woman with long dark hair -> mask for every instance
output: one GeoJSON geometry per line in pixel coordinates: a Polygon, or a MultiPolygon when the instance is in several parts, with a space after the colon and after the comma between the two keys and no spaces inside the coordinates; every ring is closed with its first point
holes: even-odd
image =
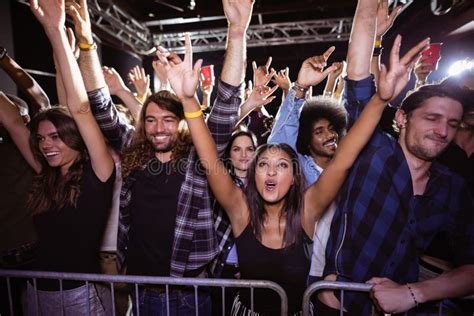
{"type": "MultiPolygon", "coordinates": [[[[168,71],[170,84],[182,102],[194,145],[206,170],[209,184],[216,198],[228,214],[236,241],[242,278],[272,280],[281,285],[287,292],[290,315],[300,313],[310,260],[305,251],[305,246],[313,235],[315,223],[335,197],[343,183],[349,170],[376,127],[386,104],[398,94],[408,80],[414,57],[426,44],[422,43],[410,50],[404,58],[398,59],[401,38],[397,37],[391,52],[391,66],[389,72],[384,66],[379,79],[379,90],[367,105],[357,121],[343,140],[332,161],[322,174],[317,182],[303,192],[304,185],[298,160],[293,150],[287,145],[264,145],[258,149],[248,172],[249,180],[245,191],[235,185],[218,157],[215,143],[209,133],[195,97],[199,75],[200,59],[193,68],[192,59],[192,50],[189,35],[185,35],[186,53],[184,62],[160,49],[159,57],[168,71]],[[173,58],[169,63],[166,57],[173,58]]],[[[279,311],[278,300],[266,293],[254,291],[256,296],[254,310],[250,312],[250,300],[245,297],[235,300],[232,313],[236,315],[262,314],[273,314],[279,311]]],[[[324,69],[327,56],[311,57],[304,62],[298,78],[297,89],[307,88],[322,81],[332,69],[324,69]]]]}
{"type": "MultiPolygon", "coordinates": [[[[33,181],[32,188],[27,204],[34,216],[34,222],[38,237],[37,257],[34,266],[34,270],[87,273],[100,273],[99,250],[112,199],[112,191],[114,180],[114,163],[98,126],[91,112],[87,95],[76,60],[70,48],[64,26],[65,18],[64,1],[30,0],[32,11],[44,28],[51,43],[66,96],[67,107],[53,107],[37,114],[30,124],[30,132],[24,128],[13,136],[20,141],[16,142],[23,155],[37,173],[33,181]],[[25,145],[24,139],[29,135],[29,147],[25,145]]],[[[104,303],[100,298],[103,290],[94,284],[84,285],[84,282],[48,280],[37,280],[35,289],[31,282],[27,290],[28,314],[43,314],[47,315],[70,314],[78,315],[91,313],[95,315],[106,313],[104,303]]]]}

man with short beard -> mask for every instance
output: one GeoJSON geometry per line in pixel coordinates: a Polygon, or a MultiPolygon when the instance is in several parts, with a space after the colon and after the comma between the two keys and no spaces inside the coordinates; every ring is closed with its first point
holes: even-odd
{"type": "MultiPolygon", "coordinates": [[[[207,266],[219,251],[215,233],[211,199],[205,174],[201,170],[198,159],[189,137],[184,128],[184,116],[196,113],[184,113],[182,105],[175,95],[166,91],[155,93],[144,102],[137,128],[124,124],[113,105],[103,77],[93,40],[85,0],[75,4],[76,10],[70,10],[74,20],[81,49],[79,63],[94,114],[104,134],[112,147],[122,154],[123,182],[120,199],[119,231],[117,253],[118,270],[129,274],[140,275],[183,277],[205,277],[207,266]]],[[[214,137],[219,151],[223,152],[238,118],[238,108],[242,102],[244,71],[246,52],[246,33],[254,4],[252,0],[236,1],[223,0],[224,11],[228,21],[227,49],[217,91],[217,97],[207,123],[214,137]]],[[[196,304],[193,288],[170,288],[169,297],[165,286],[142,286],[138,292],[138,297],[133,298],[135,314],[140,308],[140,313],[162,315],[166,309],[169,301],[170,314],[188,315],[196,313],[195,305],[201,315],[209,315],[211,310],[209,293],[199,290],[196,304]],[[135,307],[135,302],[143,303],[135,307]]],[[[183,62],[175,53],[169,53],[168,57],[175,63],[183,62]]]]}
{"type": "MultiPolygon", "coordinates": [[[[341,297],[336,297],[332,291],[319,292],[317,311],[326,310],[325,315],[339,314],[339,309],[344,309],[351,315],[371,315],[372,305],[386,313],[419,312],[418,305],[426,302],[467,295],[474,291],[474,202],[464,181],[434,160],[442,153],[453,139],[464,113],[460,91],[436,86],[425,86],[406,97],[396,113],[395,121],[400,134],[398,143],[394,138],[380,130],[376,131],[356,161],[339,195],[338,206],[334,215],[326,252],[325,279],[349,282],[369,283],[373,285],[370,296],[366,293],[345,291],[343,307],[341,297]],[[418,257],[425,252],[433,237],[440,231],[445,231],[453,250],[454,269],[439,276],[425,281],[419,281],[418,257]]],[[[359,0],[349,45],[345,100],[350,122],[354,122],[374,93],[376,89],[370,68],[375,32],[378,0],[359,0]]],[[[413,58],[400,58],[399,65],[389,65],[405,72],[414,66],[413,58]]],[[[426,38],[408,52],[411,56],[429,43],[426,38]]],[[[394,45],[400,45],[400,38],[396,38],[394,45]]]]}

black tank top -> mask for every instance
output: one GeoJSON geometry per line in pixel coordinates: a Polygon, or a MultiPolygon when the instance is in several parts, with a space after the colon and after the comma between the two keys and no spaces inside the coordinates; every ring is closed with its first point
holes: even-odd
{"type": "MultiPolygon", "coordinates": [[[[264,246],[255,236],[249,223],[242,233],[236,240],[239,265],[242,279],[269,280],[277,283],[285,290],[288,297],[288,310],[290,315],[301,310],[303,293],[306,287],[310,264],[312,241],[305,233],[302,241],[293,244],[287,247],[279,249],[274,249],[264,246]]],[[[272,290],[254,289],[254,311],[266,315],[280,315],[280,299],[278,294],[272,290]]],[[[246,307],[250,308],[250,290],[240,290],[240,300],[246,307]]]]}

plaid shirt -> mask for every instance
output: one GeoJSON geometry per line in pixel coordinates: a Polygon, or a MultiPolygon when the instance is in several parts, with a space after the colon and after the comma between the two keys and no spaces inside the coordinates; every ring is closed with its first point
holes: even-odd
{"type": "MultiPolygon", "coordinates": [[[[430,177],[424,195],[413,195],[411,175],[403,152],[400,146],[392,137],[377,130],[355,163],[340,193],[340,201],[333,220],[330,237],[327,245],[325,274],[336,274],[339,281],[365,282],[372,277],[387,277],[399,283],[418,282],[418,256],[424,252],[437,232],[444,231],[449,237],[454,254],[453,261],[457,266],[474,262],[474,203],[463,180],[439,164],[433,162],[430,172],[430,177]]],[[[374,91],[373,78],[368,78],[358,82],[346,80],[347,98],[347,109],[353,123],[374,91]]],[[[352,315],[369,315],[371,311],[371,302],[367,295],[348,292],[344,298],[344,306],[352,315]]]]}
{"type": "MultiPolygon", "coordinates": [[[[186,272],[199,269],[208,264],[219,252],[214,226],[212,203],[205,174],[200,166],[196,150],[192,148],[187,158],[186,176],[179,194],[174,239],[172,249],[170,275],[176,277],[183,277],[186,272]]],[[[218,85],[217,97],[207,123],[209,129],[215,140],[219,153],[223,152],[238,118],[238,108],[242,102],[243,86],[235,87],[220,81],[218,85]]],[[[99,89],[89,93],[89,99],[95,116],[104,134],[109,141],[112,147],[120,152],[131,144],[134,128],[124,122],[118,114],[106,89],[99,89]]],[[[124,266],[128,244],[128,234],[130,227],[130,209],[132,197],[132,188],[136,179],[132,173],[123,183],[120,198],[120,209],[117,254],[117,263],[120,271],[124,266]]]]}

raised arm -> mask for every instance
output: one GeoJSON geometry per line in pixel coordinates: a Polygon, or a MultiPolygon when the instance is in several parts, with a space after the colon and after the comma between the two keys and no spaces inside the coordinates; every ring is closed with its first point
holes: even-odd
{"type": "Polygon", "coordinates": [[[382,41],[383,37],[392,26],[397,15],[401,8],[400,6],[395,7],[389,15],[388,4],[388,0],[380,0],[378,4],[377,12],[376,35],[373,54],[371,64],[371,73],[374,75],[376,83],[378,81],[378,77],[380,72],[380,58],[382,50],[382,41]]]}
{"type": "Polygon", "coordinates": [[[411,49],[400,60],[399,55],[401,40],[401,36],[397,36],[393,45],[390,55],[390,68],[389,72],[384,65],[382,65],[378,84],[379,88],[377,92],[371,99],[362,112],[360,116],[348,133],[341,141],[339,147],[329,165],[322,173],[320,177],[316,183],[309,187],[305,194],[304,227],[307,233],[312,235],[314,228],[314,224],[320,217],[336,196],[354,162],[371,137],[381,117],[385,106],[399,94],[405,86],[409,80],[411,70],[419,53],[424,49],[429,42],[429,39],[424,40],[411,49]]]}
{"type": "Polygon", "coordinates": [[[2,92],[0,90],[0,123],[8,132],[13,141],[24,158],[33,169],[38,173],[41,171],[41,164],[35,159],[30,147],[29,140],[30,132],[26,126],[22,117],[21,117],[16,105],[2,92]]]}
{"type": "Polygon", "coordinates": [[[135,88],[137,95],[138,100],[142,103],[151,95],[150,82],[150,76],[146,74],[144,68],[137,65],[129,71],[128,78],[135,88]]]}
{"type": "Polygon", "coordinates": [[[360,80],[368,77],[370,73],[371,61],[375,37],[376,27],[376,19],[378,3],[378,0],[359,0],[356,10],[351,31],[351,36],[349,41],[349,45],[347,59],[347,78],[351,80],[360,80]]]}
{"type": "Polygon", "coordinates": [[[110,94],[114,95],[121,99],[124,104],[128,109],[135,120],[138,120],[142,105],[134,96],[130,89],[126,86],[119,74],[113,67],[108,67],[104,66],[102,68],[104,79],[109,90],[110,94]]]}
{"type": "Polygon", "coordinates": [[[343,71],[343,62],[334,62],[332,65],[335,67],[333,71],[328,75],[325,88],[324,89],[323,95],[331,97],[333,96],[335,91],[336,85],[336,81],[339,80],[341,75],[343,71]]]}
{"type": "Polygon", "coordinates": [[[253,8],[254,0],[241,0],[237,1],[231,0],[222,0],[225,15],[228,21],[228,30],[226,51],[223,68],[221,74],[221,80],[226,83],[233,86],[238,86],[243,82],[245,74],[246,50],[246,42],[245,38],[247,29],[249,25],[253,8]]]}
{"type": "Polygon", "coordinates": [[[275,86],[271,88],[267,86],[256,86],[252,91],[246,101],[241,105],[240,110],[240,114],[239,119],[236,126],[240,125],[247,116],[253,111],[263,107],[263,106],[272,102],[276,97],[271,95],[279,88],[276,84],[275,86]]]}
{"type": "Polygon", "coordinates": [[[50,104],[49,98],[39,84],[19,65],[11,58],[9,57],[5,48],[0,47],[0,66],[9,76],[15,83],[19,89],[23,92],[28,95],[29,99],[29,115],[32,117],[38,112],[42,109],[48,108],[50,104]]]}
{"type": "Polygon", "coordinates": [[[229,173],[219,158],[216,145],[203,118],[201,110],[195,94],[198,86],[200,69],[203,60],[198,60],[193,68],[192,55],[192,49],[188,33],[185,36],[186,54],[183,61],[161,49],[158,55],[167,70],[169,80],[172,88],[183,104],[185,115],[195,148],[206,173],[209,184],[217,200],[226,211],[230,218],[234,233],[240,233],[246,223],[247,216],[243,216],[244,212],[248,213],[247,208],[242,190],[235,185],[229,173]]]}
{"type": "Polygon", "coordinates": [[[335,69],[334,65],[325,69],[327,60],[335,49],[333,45],[321,55],[308,58],[303,63],[298,74],[298,78],[296,84],[296,90],[291,90],[277,113],[276,120],[267,142],[270,143],[286,143],[296,150],[296,142],[298,134],[299,124],[299,114],[302,106],[305,100],[305,94],[302,90],[307,89],[312,86],[318,84],[322,81],[335,69]]]}
{"type": "Polygon", "coordinates": [[[69,45],[65,29],[64,30],[65,15],[64,0],[30,0],[31,10],[42,25],[52,45],[54,53],[61,71],[61,75],[65,90],[67,104],[72,117],[78,127],[80,133],[88,150],[94,172],[101,181],[106,181],[112,173],[114,168],[114,163],[109,153],[103,136],[91,112],[89,103],[83,81],[76,78],[81,78],[81,73],[69,45]]]}

